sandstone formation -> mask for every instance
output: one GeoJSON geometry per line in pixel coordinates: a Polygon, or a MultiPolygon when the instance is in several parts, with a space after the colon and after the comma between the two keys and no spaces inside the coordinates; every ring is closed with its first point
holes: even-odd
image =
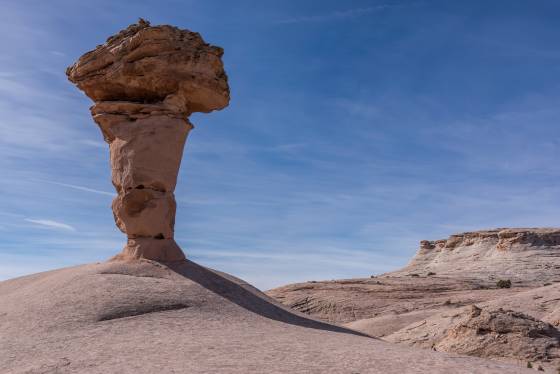
{"type": "Polygon", "coordinates": [[[452,312],[437,314],[419,322],[410,325],[388,336],[384,340],[391,342],[426,348],[438,351],[452,352],[488,358],[518,360],[524,363],[534,362],[549,368],[549,363],[560,363],[560,333],[555,326],[520,312],[498,308],[472,305],[452,312]]]}
{"type": "Polygon", "coordinates": [[[352,279],[329,281],[315,281],[284,286],[267,292],[271,296],[288,306],[325,321],[338,324],[393,342],[412,346],[513,361],[525,365],[528,360],[549,369],[560,366],[560,358],[557,353],[558,337],[556,328],[560,326],[560,239],[560,229],[496,229],[452,235],[448,240],[422,241],[417,254],[406,267],[400,270],[364,279],[352,279]],[[505,331],[492,325],[491,321],[503,321],[511,327],[511,331],[505,331]],[[498,280],[512,280],[512,288],[498,288],[498,280]],[[473,306],[482,310],[476,318],[471,316],[473,306]],[[489,325],[488,333],[480,334],[486,328],[477,329],[485,323],[489,325]]]}
{"type": "Polygon", "coordinates": [[[552,228],[517,228],[515,229],[500,229],[470,232],[452,235],[448,239],[432,241],[422,241],[418,252],[406,268],[391,274],[425,274],[431,272],[444,276],[458,276],[492,280],[502,278],[525,284],[530,283],[538,284],[549,281],[560,280],[560,229],[552,228]]]}
{"type": "MultiPolygon", "coordinates": [[[[193,111],[206,112],[223,108],[228,104],[229,92],[221,60],[222,50],[204,43],[198,34],[168,26],[153,27],[141,20],[82,57],[67,71],[69,79],[96,102],[91,111],[110,147],[112,180],[118,194],[113,203],[116,224],[128,237],[127,247],[112,261],[61,269],[0,282],[0,373],[233,373],[399,373],[475,373],[531,372],[510,365],[473,357],[444,354],[391,344],[350,329],[320,321],[285,307],[239,279],[187,261],[173,239],[175,204],[173,193],[186,137],[192,127],[187,118],[193,111]]],[[[526,330],[549,333],[549,324],[529,324],[526,330]]],[[[455,284],[461,288],[466,285],[474,291],[478,286],[470,280],[462,280],[455,284]]],[[[490,321],[468,323],[466,329],[481,323],[492,326],[490,321]]],[[[517,289],[491,291],[515,295],[517,289]]],[[[384,281],[370,280],[376,286],[384,286],[384,281]]],[[[368,312],[352,316],[368,316],[368,312]]]]}
{"type": "Polygon", "coordinates": [[[134,261],[115,261],[67,268],[0,282],[0,372],[12,374],[51,373],[120,373],[124,374],[181,373],[201,374],[205,373],[290,373],[313,374],[367,373],[390,374],[415,373],[437,374],[498,373],[531,373],[507,364],[477,358],[446,354],[396,345],[367,337],[346,329],[321,322],[283,307],[241,280],[186,261],[164,264],[146,260],[134,261]]]}
{"type": "Polygon", "coordinates": [[[518,293],[526,288],[514,287],[510,289],[497,289],[495,285],[471,279],[458,279],[424,275],[417,277],[384,275],[372,278],[325,281],[317,281],[288,285],[268,291],[267,294],[290,307],[325,321],[338,324],[343,324],[373,336],[382,337],[410,324],[443,310],[452,310],[459,307],[518,293]]]}
{"type": "Polygon", "coordinates": [[[99,126],[110,149],[112,182],[118,194],[112,205],[115,221],[120,230],[127,235],[128,241],[119,258],[143,258],[161,261],[175,261],[184,259],[184,255],[174,240],[174,226],[176,206],[174,194],[180,164],[187,135],[193,127],[188,118],[192,112],[208,112],[226,107],[229,102],[229,89],[221,58],[224,50],[204,42],[199,34],[169,26],[152,26],[142,19],[137,23],[107,39],[106,43],[85,54],[73,65],[67,69],[68,78],[96,103],[91,108],[93,119],[99,126]]]}

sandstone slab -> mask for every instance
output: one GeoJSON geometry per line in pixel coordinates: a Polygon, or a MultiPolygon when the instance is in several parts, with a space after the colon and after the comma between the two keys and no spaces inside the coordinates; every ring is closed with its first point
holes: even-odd
{"type": "Polygon", "coordinates": [[[390,344],[343,328],[318,321],[283,307],[246,283],[229,275],[211,270],[188,261],[168,265],[144,260],[140,261],[116,261],[57,270],[0,282],[0,360],[2,373],[136,373],[244,373],[377,373],[381,374],[422,373],[522,373],[531,371],[482,359],[422,350],[390,344]]]}

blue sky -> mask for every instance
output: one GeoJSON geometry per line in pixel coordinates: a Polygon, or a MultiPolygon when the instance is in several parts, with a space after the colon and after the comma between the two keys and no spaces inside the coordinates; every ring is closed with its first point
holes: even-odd
{"type": "Polygon", "coordinates": [[[0,75],[0,279],[87,262],[103,261],[120,250],[126,240],[114,225],[110,205],[113,194],[108,165],[108,148],[87,111],[92,102],[66,80],[64,69],[80,56],[141,16],[156,24],[166,23],[200,32],[206,41],[223,47],[232,93],[231,106],[220,112],[192,115],[196,127],[189,136],[176,193],[178,204],[176,238],[191,260],[237,275],[263,289],[295,281],[367,276],[401,267],[415,253],[420,239],[438,239],[460,231],[509,226],[557,226],[560,177],[558,170],[560,103],[559,83],[560,63],[560,3],[553,1],[218,1],[132,1],[0,0],[0,33],[2,37],[0,75]]]}

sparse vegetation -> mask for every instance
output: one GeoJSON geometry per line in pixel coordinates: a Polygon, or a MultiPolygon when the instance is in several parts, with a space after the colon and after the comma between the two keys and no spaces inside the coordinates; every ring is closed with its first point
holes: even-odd
{"type": "Polygon", "coordinates": [[[527,368],[533,368],[532,363],[531,362],[527,362],[527,368]]]}
{"type": "Polygon", "coordinates": [[[496,286],[499,288],[511,288],[512,284],[511,280],[508,279],[506,280],[501,279],[496,282],[496,286]]]}

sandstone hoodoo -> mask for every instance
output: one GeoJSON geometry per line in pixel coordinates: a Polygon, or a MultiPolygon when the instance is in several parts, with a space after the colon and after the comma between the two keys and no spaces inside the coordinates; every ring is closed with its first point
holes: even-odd
{"type": "Polygon", "coordinates": [[[174,226],[176,206],[174,194],[180,164],[187,135],[193,127],[188,118],[192,112],[209,112],[225,108],[229,102],[229,87],[221,58],[224,52],[221,48],[205,43],[198,33],[169,26],[150,26],[149,22],[141,20],[137,23],[107,39],[106,43],[85,54],[73,65],[67,69],[67,78],[96,103],[91,108],[92,117],[101,129],[105,141],[109,143],[112,177],[112,182],[118,194],[113,201],[112,208],[117,226],[128,238],[127,244],[118,258],[143,258],[160,261],[177,261],[186,258],[174,240],[174,226]]]}
{"type": "MultiPolygon", "coordinates": [[[[174,191],[186,136],[192,126],[188,121],[190,113],[217,110],[229,105],[229,90],[221,59],[222,50],[205,43],[198,34],[170,26],[152,26],[142,20],[107,40],[105,44],[84,55],[67,71],[69,78],[95,102],[90,111],[109,145],[113,183],[118,193],[113,203],[116,224],[129,238],[122,253],[110,261],[55,270],[0,282],[0,373],[201,373],[379,373],[390,374],[413,373],[498,373],[525,372],[511,365],[478,358],[449,355],[388,343],[348,328],[320,321],[283,306],[247,283],[230,275],[206,268],[188,260],[173,239],[175,207],[174,191]]],[[[540,341],[540,355],[530,353],[524,356],[532,359],[556,352],[547,346],[554,343],[554,328],[515,314],[511,316],[527,326],[509,335],[524,343],[533,331],[550,335],[540,341]]],[[[470,322],[463,330],[471,332],[479,326],[490,325],[484,313],[481,318],[470,322]]],[[[345,322],[352,321],[357,315],[353,308],[344,308],[345,322]]],[[[447,345],[466,346],[465,342],[451,337],[447,345]]],[[[367,278],[371,287],[386,287],[379,280],[367,278]]],[[[495,292],[502,294],[516,292],[517,286],[495,292]]],[[[550,314],[550,320],[559,320],[560,313],[550,314]]],[[[422,285],[432,289],[432,277],[422,285]]],[[[372,308],[365,308],[359,316],[368,315],[372,308]]],[[[502,348],[489,341],[487,347],[502,348]]]]}

